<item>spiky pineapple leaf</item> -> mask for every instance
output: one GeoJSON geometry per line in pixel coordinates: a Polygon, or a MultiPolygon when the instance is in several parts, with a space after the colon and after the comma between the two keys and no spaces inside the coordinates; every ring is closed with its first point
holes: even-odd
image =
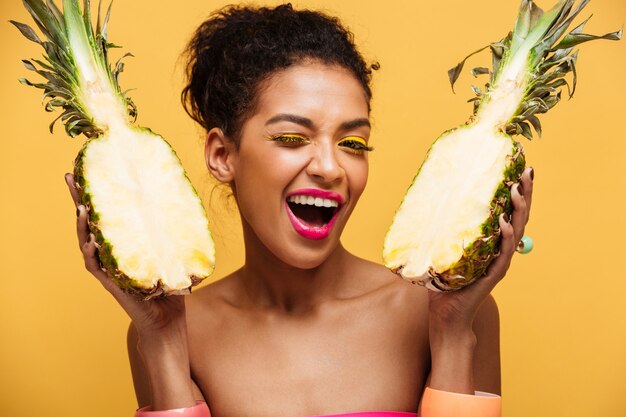
{"type": "Polygon", "coordinates": [[[454,67],[448,70],[448,75],[451,85],[453,93],[454,91],[454,85],[460,75],[466,61],[475,54],[479,53],[489,47],[491,46],[489,45],[481,48],[473,52],[468,55],[460,62],[454,67]]]}
{"type": "Polygon", "coordinates": [[[41,44],[42,44],[42,41],[31,27],[25,24],[16,21],[10,20],[10,24],[11,23],[16,26],[21,33],[28,39],[36,43],[41,44]]]}
{"type": "Polygon", "coordinates": [[[608,40],[620,40],[622,36],[623,32],[623,27],[622,29],[602,35],[601,36],[582,33],[571,33],[565,36],[556,46],[551,49],[551,51],[555,51],[560,49],[569,48],[582,43],[593,40],[597,40],[601,39],[608,40]]]}
{"type": "MultiPolygon", "coordinates": [[[[541,126],[536,115],[546,112],[560,101],[560,88],[566,87],[570,98],[575,94],[577,79],[576,65],[577,53],[572,47],[585,42],[595,40],[621,40],[623,29],[597,36],[581,33],[590,16],[565,35],[569,26],[590,0],[581,0],[577,5],[575,0],[562,0],[546,13],[535,5],[532,0],[522,0],[514,31],[509,33],[507,37],[500,41],[474,51],[447,72],[452,89],[460,74],[467,59],[489,47],[492,55],[491,85],[497,86],[497,79],[504,63],[511,61],[517,52],[524,50],[523,45],[530,46],[529,61],[527,65],[531,79],[523,100],[515,114],[503,130],[511,134],[520,134],[528,138],[532,137],[530,126],[541,136],[541,126]],[[563,77],[572,72],[571,86],[563,77]]],[[[472,89],[477,96],[467,101],[473,102],[474,114],[478,110],[483,100],[487,100],[492,86],[488,86],[482,93],[473,85],[472,89]]],[[[484,67],[477,67],[471,70],[471,74],[475,76],[486,73],[484,67]]]]}
{"type": "Polygon", "coordinates": [[[480,75],[487,74],[491,73],[490,72],[489,68],[483,67],[476,67],[469,71],[474,77],[478,77],[480,75]]]}
{"type": "Polygon", "coordinates": [[[44,36],[42,40],[32,28],[24,23],[9,21],[28,39],[41,45],[45,51],[44,60],[23,60],[24,64],[28,70],[33,71],[46,79],[46,83],[37,83],[21,78],[20,83],[44,90],[43,98],[46,111],[62,108],[64,112],[51,123],[51,132],[55,122],[59,120],[65,124],[65,129],[69,136],[74,137],[82,133],[89,138],[97,135],[102,131],[87,110],[85,103],[81,102],[81,88],[75,54],[91,55],[109,82],[113,93],[119,95],[122,105],[126,107],[126,113],[133,122],[136,118],[137,110],[133,102],[119,86],[119,76],[124,68],[123,59],[133,54],[127,53],[118,60],[113,67],[109,64],[108,49],[117,46],[107,40],[107,27],[111,11],[112,1],[109,5],[102,26],[100,16],[101,2],[98,6],[98,18],[95,31],[91,19],[91,6],[89,0],[82,0],[82,11],[78,0],[69,0],[64,3],[65,8],[62,12],[52,0],[24,0],[25,7],[44,36]],[[83,33],[86,45],[82,50],[75,50],[69,39],[70,33],[77,34],[83,33]]]}

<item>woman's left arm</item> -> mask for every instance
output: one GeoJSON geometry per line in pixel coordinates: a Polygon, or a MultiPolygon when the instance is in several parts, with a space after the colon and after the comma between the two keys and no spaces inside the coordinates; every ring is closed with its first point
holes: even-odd
{"type": "Polygon", "coordinates": [[[473,365],[474,390],[486,392],[501,395],[500,338],[499,314],[497,305],[493,296],[489,295],[479,309],[473,324],[473,331],[476,337],[476,344],[474,352],[473,365]]]}
{"type": "Polygon", "coordinates": [[[533,174],[531,169],[525,169],[519,184],[512,186],[513,213],[510,220],[503,215],[499,220],[502,236],[500,254],[491,265],[486,275],[467,287],[457,291],[442,293],[429,292],[429,332],[431,355],[430,387],[437,390],[467,394],[474,394],[475,390],[500,393],[499,338],[499,323],[497,306],[490,294],[493,289],[505,275],[509,267],[518,242],[522,238],[528,218],[532,198],[533,174]]]}

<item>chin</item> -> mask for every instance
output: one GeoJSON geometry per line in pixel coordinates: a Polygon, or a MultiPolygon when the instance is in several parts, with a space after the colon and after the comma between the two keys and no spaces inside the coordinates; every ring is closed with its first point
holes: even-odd
{"type": "Polygon", "coordinates": [[[328,260],[336,249],[338,245],[338,241],[333,238],[331,242],[329,236],[329,241],[322,247],[318,246],[321,242],[317,241],[318,245],[314,247],[307,246],[293,247],[288,249],[284,249],[278,252],[274,252],[275,256],[286,264],[294,268],[306,270],[314,269],[318,267],[328,260]]]}
{"type": "Polygon", "coordinates": [[[248,248],[262,258],[266,258],[270,263],[274,261],[296,269],[309,270],[317,268],[326,262],[334,254],[338,247],[341,234],[345,225],[343,219],[336,222],[332,231],[322,238],[307,238],[297,231],[290,222],[281,223],[269,229],[266,224],[256,230],[242,215],[244,234],[250,238],[246,240],[248,248]]]}

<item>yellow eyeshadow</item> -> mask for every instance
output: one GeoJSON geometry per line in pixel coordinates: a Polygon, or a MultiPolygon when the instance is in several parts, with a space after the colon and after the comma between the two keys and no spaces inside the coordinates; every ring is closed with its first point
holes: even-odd
{"type": "Polygon", "coordinates": [[[367,147],[367,145],[366,141],[362,138],[358,136],[348,136],[348,137],[341,138],[343,139],[338,143],[341,143],[345,141],[352,141],[357,142],[361,144],[366,147],[367,147]]]}
{"type": "Polygon", "coordinates": [[[342,139],[336,144],[346,150],[357,154],[361,154],[365,152],[369,152],[374,150],[374,148],[367,145],[365,139],[359,136],[350,136],[342,138],[342,139]]]}
{"type": "MultiPolygon", "coordinates": [[[[371,151],[374,149],[368,146],[364,138],[357,136],[348,136],[341,139],[337,144],[337,145],[342,147],[342,149],[355,153],[360,154],[366,151],[371,151]]],[[[273,141],[285,146],[293,146],[302,145],[310,143],[310,139],[303,135],[299,134],[286,134],[269,135],[265,137],[268,140],[273,141]]]]}
{"type": "Polygon", "coordinates": [[[271,135],[266,137],[267,141],[268,140],[285,143],[288,144],[292,144],[308,142],[310,140],[304,136],[296,134],[279,134],[277,135],[271,135]]]}

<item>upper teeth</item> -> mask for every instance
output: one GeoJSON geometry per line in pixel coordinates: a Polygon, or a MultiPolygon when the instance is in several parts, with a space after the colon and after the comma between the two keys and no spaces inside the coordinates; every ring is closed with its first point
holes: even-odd
{"type": "Polygon", "coordinates": [[[292,202],[297,204],[314,205],[318,207],[338,207],[338,202],[334,200],[316,197],[303,195],[293,195],[288,198],[288,202],[292,202]]]}

